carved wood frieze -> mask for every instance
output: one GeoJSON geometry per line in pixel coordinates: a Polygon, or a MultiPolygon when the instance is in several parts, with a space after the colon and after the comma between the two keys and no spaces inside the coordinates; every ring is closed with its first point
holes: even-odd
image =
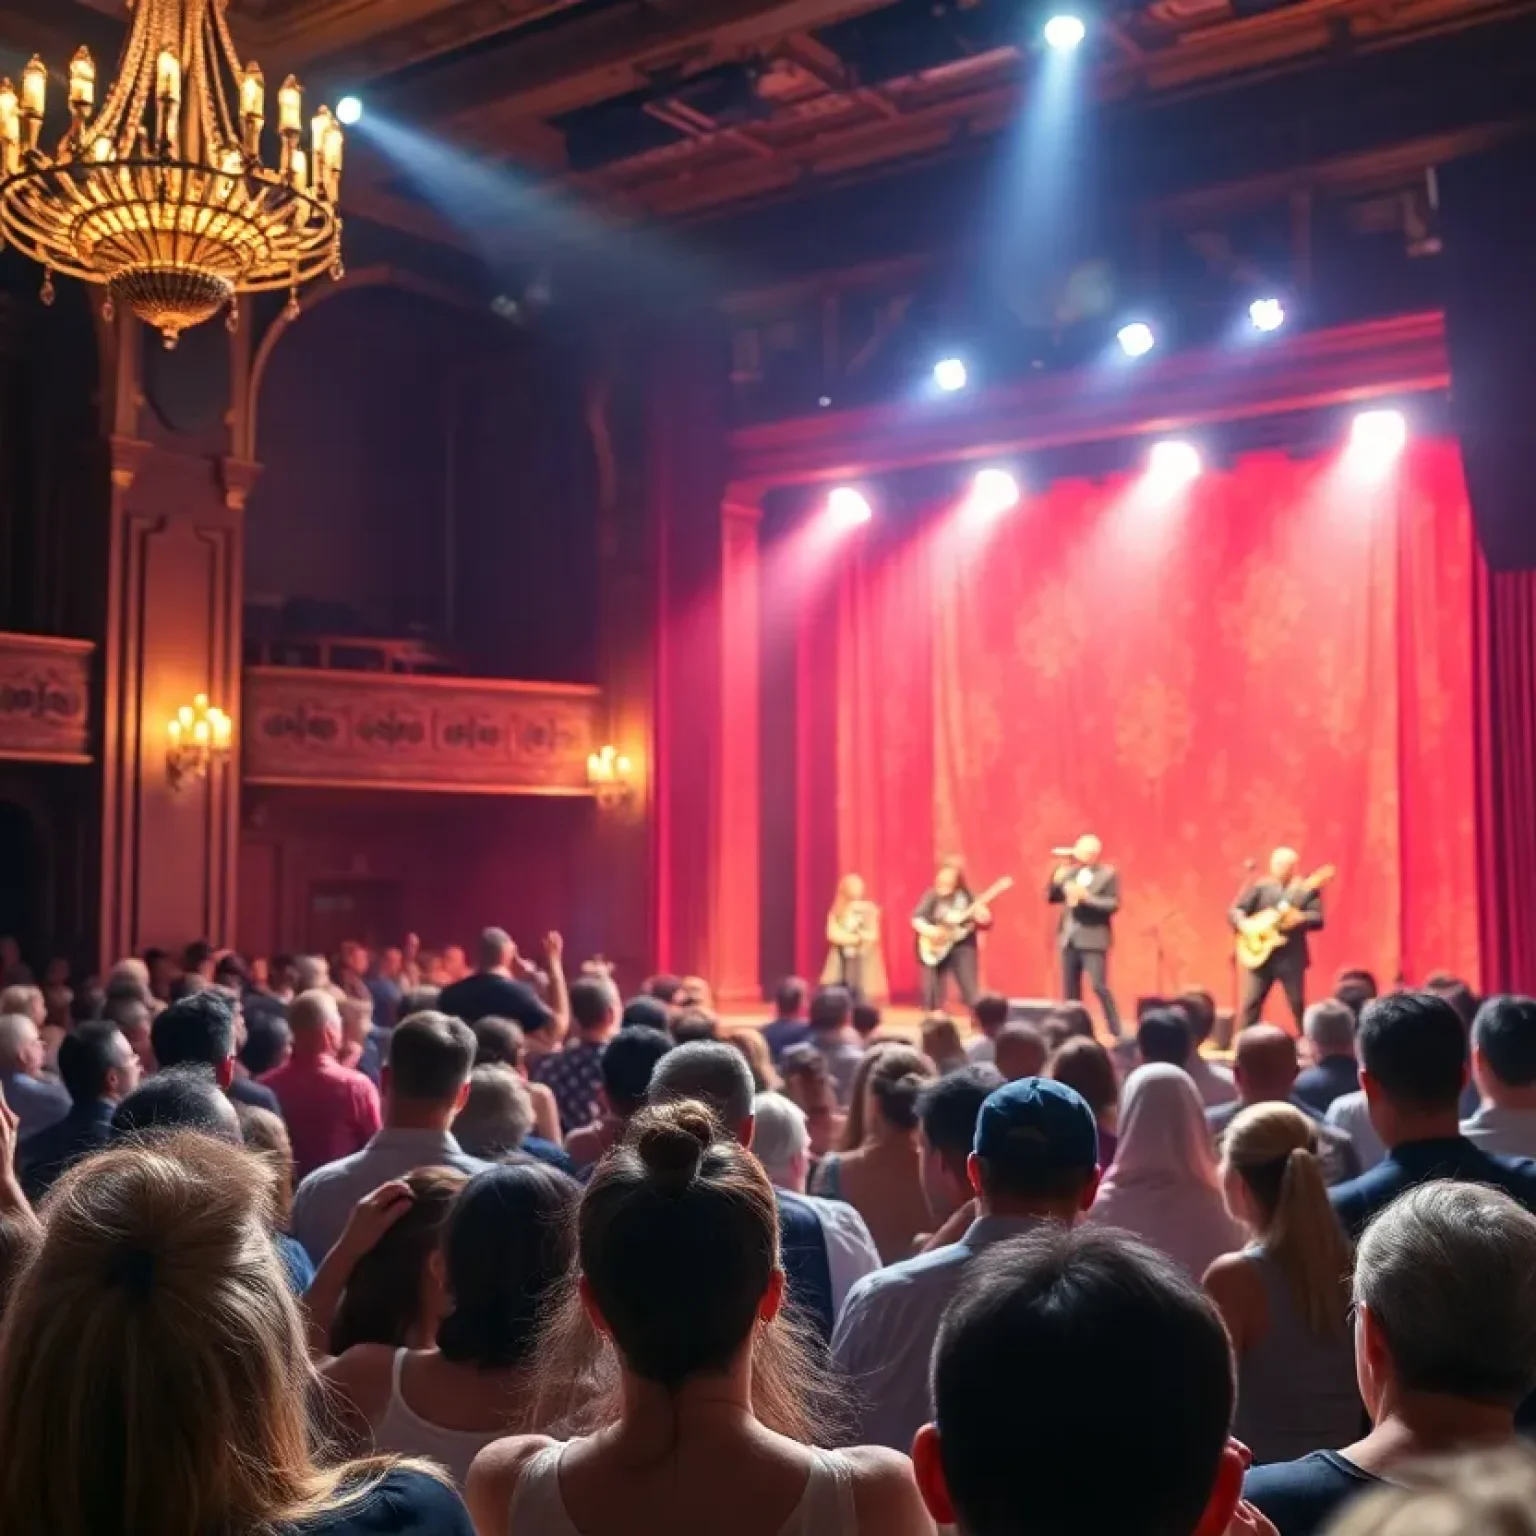
{"type": "Polygon", "coordinates": [[[243,706],[244,782],[248,784],[392,788],[455,793],[524,794],[587,794],[587,756],[599,746],[601,696],[597,688],[456,678],[391,676],[277,667],[259,667],[246,670],[243,706]]]}
{"type": "Polygon", "coordinates": [[[0,759],[88,764],[92,646],[91,642],[0,632],[0,759]]]}

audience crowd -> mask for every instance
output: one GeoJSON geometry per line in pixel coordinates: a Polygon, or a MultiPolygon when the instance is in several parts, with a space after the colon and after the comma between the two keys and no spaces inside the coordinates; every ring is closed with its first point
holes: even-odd
{"type": "Polygon", "coordinates": [[[1039,1015],[988,993],[965,1018],[930,1013],[910,1040],[843,988],[785,978],[761,1024],[719,1019],[706,977],[652,976],[626,1001],[601,958],[568,975],[558,933],[530,961],[501,929],[486,929],[472,952],[399,947],[247,961],[202,945],[130,958],[76,987],[60,962],[36,986],[12,943],[0,947],[0,1536],[694,1536],[929,1536],[1293,1536],[1536,1530],[1536,1456],[1522,1447],[1536,1400],[1536,999],[1475,996],[1449,975],[1381,996],[1368,972],[1348,971],[1306,1013],[1301,1040],[1269,1023],[1249,1027],[1220,1061],[1214,999],[1195,989],[1144,1008],[1135,1039],[1104,1044],[1080,1004],[1039,1015]]]}

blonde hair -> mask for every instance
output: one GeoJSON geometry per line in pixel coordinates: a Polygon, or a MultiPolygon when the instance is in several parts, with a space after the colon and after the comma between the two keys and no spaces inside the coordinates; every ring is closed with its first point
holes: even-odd
{"type": "Polygon", "coordinates": [[[67,1172],[53,1189],[42,1239],[18,1283],[0,1337],[0,1528],[11,1534],[44,1530],[51,1536],[135,1536],[142,1532],[242,1532],[306,1521],[364,1497],[395,1462],[378,1458],[320,1469],[312,1459],[308,1404],[314,1383],[297,1306],[289,1294],[268,1229],[275,1181],[267,1164],[240,1148],[187,1132],[147,1145],[112,1148],[67,1172]],[[73,1460],[84,1447],[92,1460],[87,1476],[73,1460]]]}
{"type": "Polygon", "coordinates": [[[1238,1172],[1263,1218],[1257,1234],[1285,1278],[1298,1311],[1314,1337],[1341,1337],[1347,1322],[1352,1255],[1349,1241],[1333,1210],[1317,1153],[1317,1132],[1312,1122],[1296,1108],[1283,1103],[1262,1103],[1239,1112],[1226,1131],[1222,1144],[1223,1165],[1238,1172]]]}
{"type": "Polygon", "coordinates": [[[1328,1527],[1331,1536],[1536,1536],[1536,1454],[1522,1442],[1393,1469],[1392,1482],[1353,1500],[1341,1517],[1328,1527]]]}

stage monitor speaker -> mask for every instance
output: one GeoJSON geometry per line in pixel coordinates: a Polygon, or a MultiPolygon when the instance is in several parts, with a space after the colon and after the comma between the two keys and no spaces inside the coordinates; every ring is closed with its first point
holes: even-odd
{"type": "Polygon", "coordinates": [[[1536,469],[1536,323],[1536,144],[1525,140],[1492,152],[1448,163],[1439,173],[1446,324],[1451,373],[1451,414],[1461,445],[1472,512],[1485,558],[1492,570],[1536,569],[1536,512],[1531,501],[1536,469]]]}
{"type": "Polygon", "coordinates": [[[1009,998],[1008,1022],[1041,1025],[1059,1005],[1055,1000],[1036,998],[1009,998]]]}

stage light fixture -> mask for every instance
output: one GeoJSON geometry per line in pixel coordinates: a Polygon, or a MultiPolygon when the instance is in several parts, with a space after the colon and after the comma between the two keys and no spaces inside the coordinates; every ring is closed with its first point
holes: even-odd
{"type": "Polygon", "coordinates": [[[1122,351],[1129,358],[1139,358],[1150,352],[1156,346],[1156,337],[1150,325],[1142,321],[1133,321],[1122,326],[1117,333],[1117,340],[1122,351]]]}
{"type": "Polygon", "coordinates": [[[1045,43],[1053,49],[1062,52],[1071,52],[1085,40],[1086,26],[1078,16],[1070,14],[1053,15],[1046,23],[1043,32],[1045,43]]]}
{"type": "Polygon", "coordinates": [[[364,113],[364,107],[361,98],[355,95],[346,95],[338,102],[336,116],[343,125],[353,126],[360,122],[364,113]]]}
{"type": "Polygon", "coordinates": [[[1000,514],[1017,506],[1022,498],[1021,488],[1015,476],[1007,470],[996,468],[983,468],[974,476],[967,506],[982,517],[1000,514]]]}
{"type": "Polygon", "coordinates": [[[1351,423],[1348,454],[1351,460],[1370,470],[1382,470],[1389,466],[1401,452],[1407,440],[1407,422],[1402,412],[1394,409],[1373,409],[1358,413],[1351,423]]]}
{"type": "Polygon", "coordinates": [[[840,526],[852,527],[869,522],[873,516],[873,509],[865,496],[853,487],[841,486],[833,489],[828,498],[827,509],[832,520],[840,526]]]}
{"type": "Polygon", "coordinates": [[[956,357],[947,357],[938,361],[933,368],[933,378],[936,385],[942,392],[953,393],[964,390],[968,383],[968,370],[964,361],[956,357]]]}
{"type": "Polygon", "coordinates": [[[1148,475],[1160,487],[1172,489],[1188,483],[1199,477],[1203,467],[1199,452],[1192,444],[1181,440],[1165,440],[1154,443],[1149,456],[1148,475]]]}
{"type": "Polygon", "coordinates": [[[1275,297],[1262,297],[1254,300],[1249,306],[1248,312],[1251,323],[1258,332],[1269,333],[1279,330],[1285,323],[1286,316],[1282,301],[1275,297]]]}

